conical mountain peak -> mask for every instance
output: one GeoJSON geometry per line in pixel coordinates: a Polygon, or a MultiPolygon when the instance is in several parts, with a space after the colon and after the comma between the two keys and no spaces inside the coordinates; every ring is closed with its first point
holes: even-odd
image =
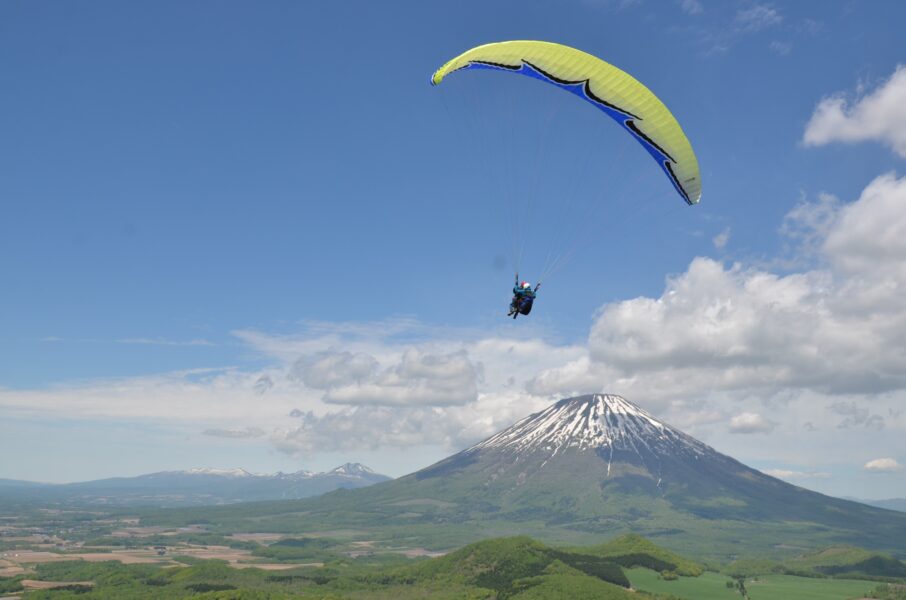
{"type": "Polygon", "coordinates": [[[561,400],[545,410],[527,417],[511,427],[472,447],[467,452],[494,450],[507,452],[524,453],[544,452],[552,456],[567,450],[627,450],[638,452],[643,449],[649,452],[659,450],[673,452],[682,450],[699,453],[708,449],[703,444],[658,420],[638,406],[617,395],[595,394],[561,400]]]}

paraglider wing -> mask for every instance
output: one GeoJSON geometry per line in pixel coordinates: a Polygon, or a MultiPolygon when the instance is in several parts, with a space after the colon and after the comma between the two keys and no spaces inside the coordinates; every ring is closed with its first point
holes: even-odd
{"type": "Polygon", "coordinates": [[[554,43],[537,41],[509,41],[478,46],[452,59],[435,72],[431,79],[432,85],[439,85],[448,74],[465,69],[491,69],[523,74],[557,86],[582,98],[614,119],[641,144],[658,163],[681,197],[690,205],[698,203],[701,196],[701,181],[697,159],[688,140],[679,124],[664,104],[647,88],[627,73],[598,58],[574,48],[554,43]]]}

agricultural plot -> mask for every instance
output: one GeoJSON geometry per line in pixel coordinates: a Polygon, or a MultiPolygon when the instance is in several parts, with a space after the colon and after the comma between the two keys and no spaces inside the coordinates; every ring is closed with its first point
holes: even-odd
{"type": "MultiPolygon", "coordinates": [[[[750,600],[850,600],[864,597],[878,583],[863,580],[826,579],[799,577],[784,575],[767,575],[745,580],[750,600]]],[[[709,572],[695,578],[685,577],[670,581],[662,579],[659,573],[646,569],[628,569],[626,572],[634,588],[650,592],[671,595],[688,600],[739,600],[741,596],[738,591],[727,587],[728,578],[724,575],[709,572]]]]}

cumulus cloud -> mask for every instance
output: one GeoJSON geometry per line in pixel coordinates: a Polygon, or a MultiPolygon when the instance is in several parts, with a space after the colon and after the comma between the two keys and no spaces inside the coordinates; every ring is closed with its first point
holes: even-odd
{"type": "Polygon", "coordinates": [[[477,397],[477,387],[482,377],[482,364],[472,362],[465,350],[449,353],[433,353],[411,346],[404,351],[394,364],[381,370],[381,363],[373,356],[364,352],[330,351],[300,358],[294,363],[289,376],[310,388],[324,390],[323,401],[329,404],[401,406],[408,405],[423,405],[442,406],[468,403],[477,397]]]}
{"type": "Polygon", "coordinates": [[[906,260],[906,180],[886,174],[871,182],[857,201],[845,206],[825,197],[815,206],[799,205],[787,221],[788,228],[814,247],[825,267],[784,275],[737,264],[727,265],[709,258],[695,258],[684,273],[669,278],[660,298],[642,297],[604,305],[593,325],[588,340],[588,356],[537,376],[533,390],[548,392],[580,386],[595,379],[617,383],[627,397],[679,396],[703,390],[763,391],[770,394],[782,389],[808,389],[832,395],[873,394],[906,389],[906,260]]]}
{"type": "Polygon", "coordinates": [[[546,403],[522,394],[508,394],[484,398],[463,406],[398,408],[385,406],[365,406],[343,407],[320,414],[311,411],[299,414],[300,423],[294,427],[276,429],[270,438],[280,451],[295,456],[301,456],[313,452],[338,451],[362,448],[403,447],[430,444],[453,449],[459,449],[488,437],[522,417],[527,411],[540,410],[546,403]]]}
{"type": "MultiPolygon", "coordinates": [[[[886,286],[902,284],[906,278],[906,192],[906,178],[897,178],[892,172],[877,178],[865,189],[857,202],[842,207],[827,234],[823,249],[837,269],[852,277],[857,283],[869,282],[886,286]]],[[[871,293],[868,299],[876,299],[871,293]]]]}
{"type": "Polygon", "coordinates": [[[295,362],[290,376],[297,378],[310,388],[327,390],[336,387],[358,383],[371,377],[378,369],[380,363],[372,356],[362,352],[357,353],[329,351],[301,358],[295,362]]]}
{"type": "Polygon", "coordinates": [[[401,412],[383,407],[357,407],[343,409],[318,415],[312,411],[293,413],[302,422],[294,427],[277,429],[270,438],[279,451],[295,456],[316,452],[330,452],[363,448],[377,448],[388,445],[398,447],[424,443],[426,437],[431,436],[442,442],[443,433],[436,430],[439,421],[439,417],[424,419],[431,416],[431,411],[412,410],[401,412]]]}
{"type": "Polygon", "coordinates": [[[263,430],[256,427],[246,427],[244,428],[214,428],[205,430],[203,434],[207,436],[236,439],[245,439],[262,437],[267,433],[263,430]]]}
{"type": "Polygon", "coordinates": [[[803,140],[806,145],[819,146],[834,142],[846,142],[879,141],[889,146],[900,156],[906,158],[906,66],[897,66],[891,77],[873,91],[850,100],[840,94],[823,99],[818,105],[806,127],[803,140]]]}
{"type": "Polygon", "coordinates": [[[875,473],[887,473],[899,471],[903,468],[898,462],[898,461],[892,458],[879,458],[867,462],[863,468],[867,471],[875,473]]]}
{"type": "Polygon", "coordinates": [[[399,363],[366,380],[347,385],[330,388],[324,396],[324,401],[333,404],[361,405],[365,404],[398,406],[407,405],[424,405],[439,406],[465,404],[477,399],[477,386],[481,377],[482,366],[472,362],[465,351],[447,354],[429,354],[416,349],[410,349],[404,353],[399,363]]]}
{"type": "Polygon", "coordinates": [[[731,433],[742,434],[765,433],[769,433],[775,428],[777,424],[756,413],[746,412],[735,416],[730,420],[729,429],[731,433]]]}

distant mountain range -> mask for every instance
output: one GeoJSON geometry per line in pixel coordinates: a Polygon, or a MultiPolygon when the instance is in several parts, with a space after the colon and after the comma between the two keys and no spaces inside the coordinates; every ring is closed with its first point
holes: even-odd
{"type": "Polygon", "coordinates": [[[877,500],[869,500],[854,498],[848,498],[848,499],[884,509],[906,512],[906,499],[900,498],[877,500]]]}
{"type": "Polygon", "coordinates": [[[165,471],[133,477],[112,478],[69,484],[50,484],[0,479],[0,499],[20,499],[37,498],[50,502],[86,503],[90,504],[175,507],[184,506],[222,504],[260,500],[297,499],[320,495],[341,488],[347,489],[362,487],[389,480],[387,476],[376,473],[360,463],[347,463],[327,472],[298,471],[293,473],[257,474],[240,469],[218,469],[198,468],[181,471],[165,471]]]}
{"type": "MultiPolygon", "coordinates": [[[[591,395],[564,400],[463,451],[411,475],[359,490],[334,492],[318,498],[268,507],[268,516],[247,526],[266,527],[266,519],[274,518],[285,524],[290,514],[306,511],[306,521],[297,523],[299,532],[311,527],[373,529],[376,533],[422,536],[426,540],[438,540],[438,532],[464,543],[493,535],[524,533],[550,541],[587,543],[627,532],[642,534],[673,550],[717,558],[781,551],[790,553],[837,544],[853,544],[906,556],[906,513],[890,511],[806,490],[752,469],[659,420],[625,399],[611,395],[591,395]]],[[[232,519],[240,515],[227,507],[216,514],[232,519]]],[[[201,518],[185,512],[178,519],[201,518]]]]}

